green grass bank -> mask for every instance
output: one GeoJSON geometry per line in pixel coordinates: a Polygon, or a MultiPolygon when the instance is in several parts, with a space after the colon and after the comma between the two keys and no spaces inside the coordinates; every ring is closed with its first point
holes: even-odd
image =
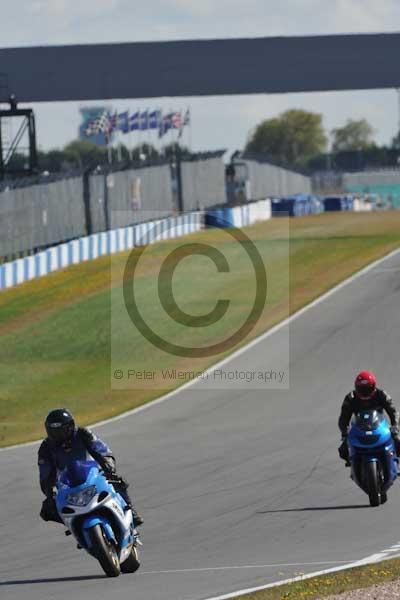
{"type": "MultiPolygon", "coordinates": [[[[55,406],[67,406],[76,413],[81,422],[88,423],[115,415],[149,401],[179,383],[174,381],[163,389],[150,387],[140,390],[112,390],[110,374],[111,347],[113,346],[113,359],[140,369],[163,368],[187,368],[192,361],[159,351],[131,327],[128,332],[116,298],[121,296],[121,277],[129,253],[121,253],[111,260],[107,257],[78,265],[0,293],[0,446],[36,439],[42,435],[42,420],[48,409],[55,406]],[[113,316],[113,344],[111,344],[111,312],[113,316]]],[[[265,309],[249,335],[238,344],[249,341],[372,261],[400,246],[400,212],[325,214],[293,219],[274,219],[245,229],[265,263],[268,277],[268,297],[265,309]]],[[[231,273],[216,273],[215,263],[204,257],[186,257],[176,268],[173,279],[174,293],[178,306],[192,315],[206,314],[215,306],[216,298],[231,298],[231,306],[223,319],[203,330],[185,327],[165,315],[157,300],[157,274],[160,266],[178,242],[163,242],[148,248],[142,258],[136,277],[135,286],[138,302],[154,328],[173,341],[185,344],[211,344],[224,339],[238,328],[253,301],[255,289],[254,275],[246,255],[234,240],[220,230],[208,230],[187,237],[186,242],[207,244],[219,250],[235,268],[231,273]]],[[[205,368],[223,357],[223,353],[217,356],[196,359],[196,368],[205,368]]]]}

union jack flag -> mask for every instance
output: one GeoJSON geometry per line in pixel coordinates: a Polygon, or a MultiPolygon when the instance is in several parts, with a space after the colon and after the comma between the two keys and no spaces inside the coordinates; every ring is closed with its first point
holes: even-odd
{"type": "Polygon", "coordinates": [[[171,115],[171,120],[172,128],[177,129],[181,129],[183,123],[182,114],[181,112],[176,112],[171,115]]]}
{"type": "Polygon", "coordinates": [[[172,118],[174,113],[170,113],[168,114],[163,116],[161,122],[160,121],[159,133],[159,137],[161,138],[173,127],[172,122],[172,118]]]}
{"type": "Polygon", "coordinates": [[[118,115],[116,111],[113,115],[110,113],[108,113],[108,126],[107,133],[109,133],[109,134],[117,128],[118,120],[118,115]]]}
{"type": "Polygon", "coordinates": [[[190,109],[191,108],[188,108],[182,120],[179,133],[179,138],[181,138],[185,126],[190,125],[191,120],[190,109]]]}

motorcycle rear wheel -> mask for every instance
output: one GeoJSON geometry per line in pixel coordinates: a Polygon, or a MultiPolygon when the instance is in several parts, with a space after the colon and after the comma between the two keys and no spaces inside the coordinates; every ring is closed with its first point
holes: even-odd
{"type": "Polygon", "coordinates": [[[102,527],[98,524],[88,530],[88,535],[91,541],[91,545],[93,549],[93,553],[99,562],[105,574],[109,577],[117,577],[120,575],[121,569],[117,552],[113,544],[109,541],[104,532],[102,527]]]}
{"type": "Polygon", "coordinates": [[[379,506],[381,501],[378,471],[376,462],[369,462],[366,466],[366,472],[367,486],[370,504],[370,506],[375,507],[379,506]]]}

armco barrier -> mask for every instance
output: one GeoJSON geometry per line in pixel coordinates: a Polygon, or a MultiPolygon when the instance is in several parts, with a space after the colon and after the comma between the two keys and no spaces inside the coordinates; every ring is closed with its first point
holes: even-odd
{"type": "Polygon", "coordinates": [[[274,216],[278,216],[282,214],[288,215],[293,217],[302,216],[313,214],[318,214],[323,212],[323,205],[319,199],[312,195],[298,194],[293,196],[279,199],[273,200],[272,205],[272,213],[274,216]]]}
{"type": "Polygon", "coordinates": [[[0,265],[0,290],[12,287],[21,283],[40,277],[68,266],[129,249],[162,240],[182,236],[200,230],[202,226],[203,216],[201,212],[195,212],[121,228],[84,237],[50,248],[37,254],[16,260],[12,262],[0,265]]]}
{"type": "Polygon", "coordinates": [[[325,212],[340,211],[353,211],[353,198],[350,196],[328,196],[323,199],[324,207],[325,212]]]}
{"type": "Polygon", "coordinates": [[[223,207],[207,210],[205,214],[205,223],[207,226],[224,228],[231,227],[241,227],[251,225],[258,221],[267,220],[271,218],[271,201],[268,199],[232,207],[223,207]]]}

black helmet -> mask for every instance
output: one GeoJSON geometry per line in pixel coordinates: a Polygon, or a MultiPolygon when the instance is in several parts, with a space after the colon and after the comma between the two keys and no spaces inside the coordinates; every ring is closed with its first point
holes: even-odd
{"type": "Polygon", "coordinates": [[[72,440],[75,430],[75,422],[71,412],[64,408],[52,410],[47,416],[45,422],[45,426],[48,438],[57,444],[63,444],[72,440]]]}

